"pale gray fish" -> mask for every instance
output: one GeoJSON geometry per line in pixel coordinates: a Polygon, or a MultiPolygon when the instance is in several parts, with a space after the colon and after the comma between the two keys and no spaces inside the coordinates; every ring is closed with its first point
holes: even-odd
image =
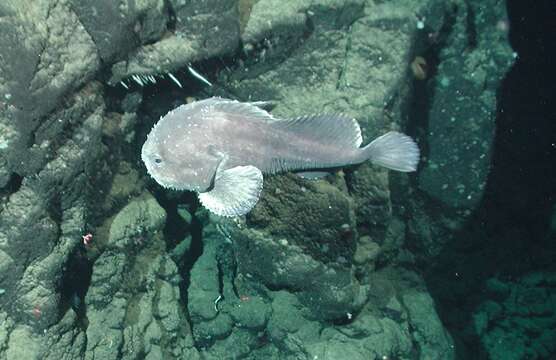
{"type": "Polygon", "coordinates": [[[142,159],[150,175],[163,187],[197,192],[202,205],[219,216],[237,216],[246,214],[257,204],[263,185],[263,175],[289,171],[297,172],[307,177],[317,178],[323,176],[323,170],[361,163],[367,160],[390,169],[406,172],[415,171],[419,158],[419,150],[412,138],[397,132],[388,132],[363,147],[360,127],[355,119],[338,115],[314,115],[285,120],[275,118],[271,114],[252,103],[246,103],[214,97],[180,106],[169,112],[155,124],[142,148],[142,159]]]}

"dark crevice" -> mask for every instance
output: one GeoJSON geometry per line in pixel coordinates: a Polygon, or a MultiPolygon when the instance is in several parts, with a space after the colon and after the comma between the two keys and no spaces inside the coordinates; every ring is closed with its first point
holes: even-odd
{"type": "Polygon", "coordinates": [[[183,279],[180,283],[180,295],[184,310],[187,320],[192,328],[193,324],[189,315],[188,306],[188,292],[191,281],[191,271],[193,266],[197,260],[203,253],[202,230],[202,226],[199,220],[194,217],[190,228],[191,238],[191,244],[186,254],[177,264],[183,279]]]}
{"type": "Polygon", "coordinates": [[[476,48],[478,43],[477,39],[476,18],[475,11],[468,0],[466,3],[466,31],[467,49],[471,50],[476,48]]]}
{"type": "Polygon", "coordinates": [[[296,288],[288,284],[289,285],[281,284],[269,284],[264,281],[260,280],[258,281],[253,281],[255,282],[259,282],[264,283],[267,289],[274,292],[283,291],[293,294],[301,293],[308,290],[304,289],[296,288]]]}
{"type": "Polygon", "coordinates": [[[345,326],[351,324],[354,320],[357,315],[357,313],[346,313],[345,316],[344,316],[334,319],[327,321],[324,322],[334,326],[345,326]]]}
{"type": "Polygon", "coordinates": [[[168,0],[164,0],[165,5],[168,10],[168,13],[167,30],[173,32],[176,30],[177,15],[176,17],[175,9],[172,6],[172,2],[168,0]]]}
{"type": "MultiPolygon", "coordinates": [[[[236,283],[236,279],[238,274],[237,272],[238,270],[237,263],[234,263],[234,264],[231,275],[231,279],[232,289],[236,297],[239,298],[241,296],[236,283]]],[[[232,259],[236,260],[235,255],[232,254],[232,259]]]]}
{"type": "MultiPolygon", "coordinates": [[[[191,280],[190,276],[192,268],[203,252],[203,244],[202,237],[203,223],[195,214],[199,206],[197,198],[193,192],[165,190],[146,174],[146,170],[140,158],[141,148],[154,123],[169,111],[186,102],[186,97],[197,95],[205,86],[185,69],[172,74],[177,77],[184,87],[180,88],[168,78],[157,79],[157,83],[142,87],[137,84],[131,84],[128,91],[119,86],[111,91],[122,100],[127,93],[140,92],[142,97],[142,101],[137,112],[139,126],[136,130],[136,139],[134,145],[134,162],[138,165],[139,171],[145,174],[145,181],[149,191],[166,211],[167,217],[163,233],[167,251],[177,265],[181,279],[178,285],[180,292],[180,306],[188,323],[191,328],[194,324],[191,320],[188,309],[188,293],[191,280]],[[180,215],[180,211],[186,211],[191,215],[187,221],[180,215]]],[[[200,73],[204,73],[204,62],[193,65],[200,73]]],[[[122,111],[117,101],[112,107],[118,111],[122,111]]]]}
{"type": "Polygon", "coordinates": [[[77,325],[85,331],[88,325],[88,320],[86,316],[86,306],[84,300],[90,285],[92,273],[92,263],[88,258],[85,249],[81,246],[76,249],[73,255],[70,256],[63,273],[60,287],[61,301],[60,310],[62,315],[70,309],[76,313],[77,317],[77,325]]]}
{"type": "Polygon", "coordinates": [[[235,284],[235,281],[237,273],[237,264],[235,255],[231,243],[227,242],[223,242],[223,243],[219,245],[217,250],[216,257],[218,267],[219,275],[218,273],[219,281],[219,293],[223,296],[230,293],[225,290],[226,285],[231,285],[231,290],[238,299],[240,296],[235,284]]]}
{"type": "MultiPolygon", "coordinates": [[[[430,86],[428,81],[433,81],[437,73],[440,60],[440,53],[445,47],[450,45],[449,41],[456,23],[459,9],[454,6],[449,9],[445,14],[445,20],[440,29],[433,43],[423,35],[423,38],[418,41],[419,43],[416,47],[417,54],[427,59],[426,68],[427,76],[426,80],[413,79],[413,86],[412,96],[407,116],[408,120],[407,133],[412,136],[415,136],[419,144],[422,159],[428,158],[429,148],[426,140],[429,132],[429,114],[430,106],[434,98],[434,87],[430,86]]],[[[420,33],[424,34],[435,33],[430,29],[420,33]]],[[[416,177],[411,177],[412,181],[416,181],[416,177]]]]}
{"type": "Polygon", "coordinates": [[[223,297],[224,291],[224,279],[226,272],[224,268],[225,265],[222,263],[222,259],[218,259],[218,255],[217,257],[217,261],[218,275],[217,273],[218,279],[218,290],[219,294],[223,297]]]}
{"type": "Polygon", "coordinates": [[[5,187],[0,190],[0,195],[5,195],[12,194],[18,191],[21,187],[23,181],[23,177],[15,173],[12,173],[8,182],[5,187]]]}
{"type": "Polygon", "coordinates": [[[344,49],[344,61],[341,68],[338,73],[338,78],[336,84],[336,88],[338,91],[342,85],[347,65],[348,61],[348,55],[351,49],[352,41],[352,30],[350,26],[346,31],[346,45],[344,49]]]}
{"type": "MultiPolygon", "coordinates": [[[[190,225],[178,214],[178,206],[185,203],[188,204],[194,203],[193,194],[188,192],[181,194],[175,198],[169,197],[167,193],[155,190],[151,191],[155,196],[160,204],[165,210],[167,214],[167,218],[165,227],[163,231],[168,252],[171,252],[179,246],[185,241],[190,242],[187,250],[183,253],[179,253],[178,256],[173,258],[177,265],[182,278],[179,285],[181,302],[188,321],[191,323],[188,312],[188,290],[190,283],[190,273],[193,266],[203,252],[202,235],[202,224],[193,214],[190,225]]],[[[170,193],[173,196],[178,194],[170,193]]],[[[194,209],[194,206],[189,209],[194,209]]]]}

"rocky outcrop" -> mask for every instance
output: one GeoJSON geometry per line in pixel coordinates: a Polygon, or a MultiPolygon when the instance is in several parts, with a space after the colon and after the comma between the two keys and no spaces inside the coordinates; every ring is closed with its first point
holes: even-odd
{"type": "Polygon", "coordinates": [[[9,0],[0,4],[0,359],[106,359],[337,358],[370,359],[396,358],[449,359],[454,356],[452,339],[443,326],[422,278],[413,269],[417,261],[433,257],[439,244],[427,221],[426,205],[440,201],[450,208],[473,208],[485,179],[491,142],[494,91],[511,58],[503,33],[493,31],[492,18],[505,19],[500,3],[484,10],[467,1],[445,1],[299,0],[115,1],[43,0],[28,2],[9,0]],[[347,113],[359,120],[365,143],[388,130],[405,129],[418,135],[425,154],[423,170],[416,179],[367,165],[344,169],[314,183],[289,174],[266,178],[262,199],[249,216],[234,223],[209,218],[189,195],[162,191],[146,178],[138,156],[145,132],[160,115],[189,96],[204,97],[211,95],[272,102],[276,116],[289,117],[316,112],[347,113]],[[425,123],[412,116],[418,91],[433,91],[425,123]],[[435,66],[426,74],[428,86],[419,85],[425,69],[410,66],[418,55],[435,66]],[[458,191],[462,166],[474,170],[462,193],[458,191]],[[206,79],[193,66],[205,60],[206,79]],[[406,247],[408,234],[422,241],[406,247]],[[468,122],[450,120],[463,118],[463,111],[472,115],[468,122]],[[465,57],[453,56],[472,44],[465,57]],[[466,164],[453,167],[455,155],[466,164]],[[495,41],[499,44],[490,51],[485,44],[495,41]],[[458,107],[457,90],[465,105],[458,107]],[[448,103],[453,114],[443,112],[448,103]]]}
{"type": "Polygon", "coordinates": [[[513,281],[502,281],[496,278],[489,279],[486,283],[487,298],[478,305],[473,314],[473,325],[488,356],[493,359],[550,358],[556,351],[554,340],[556,336],[554,329],[556,322],[556,315],[553,302],[556,292],[556,275],[552,272],[533,272],[513,281]]]}
{"type": "Polygon", "coordinates": [[[434,37],[432,45],[431,57],[436,58],[437,64],[431,64],[434,77],[427,85],[426,90],[429,100],[429,106],[425,114],[420,114],[424,127],[423,131],[426,161],[419,174],[419,187],[435,199],[450,207],[468,210],[476,208],[483,196],[490,168],[493,146],[497,106],[496,95],[501,81],[515,60],[515,56],[507,40],[509,25],[504,6],[496,6],[496,2],[489,3],[474,1],[467,2],[454,2],[447,15],[448,21],[441,23],[434,18],[426,23],[426,28],[434,37]]]}

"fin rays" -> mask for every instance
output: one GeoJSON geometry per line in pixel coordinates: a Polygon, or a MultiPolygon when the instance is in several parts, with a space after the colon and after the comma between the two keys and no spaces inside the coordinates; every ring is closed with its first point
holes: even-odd
{"type": "Polygon", "coordinates": [[[311,115],[298,117],[293,119],[276,122],[274,126],[296,133],[303,137],[313,139],[316,141],[330,142],[340,146],[347,146],[351,148],[359,148],[362,142],[361,130],[357,121],[353,118],[342,115],[337,115],[321,114],[319,115],[311,115]]]}
{"type": "Polygon", "coordinates": [[[258,201],[263,185],[263,176],[260,170],[253,166],[239,166],[217,173],[214,184],[214,188],[210,191],[198,194],[200,202],[205,207],[217,215],[222,216],[229,217],[245,215],[255,206],[258,201]]]}
{"type": "Polygon", "coordinates": [[[261,121],[272,122],[279,121],[265,110],[255,105],[262,102],[249,103],[245,103],[234,100],[226,99],[217,97],[213,97],[202,101],[217,111],[233,116],[240,116],[244,118],[256,119],[261,121]]]}

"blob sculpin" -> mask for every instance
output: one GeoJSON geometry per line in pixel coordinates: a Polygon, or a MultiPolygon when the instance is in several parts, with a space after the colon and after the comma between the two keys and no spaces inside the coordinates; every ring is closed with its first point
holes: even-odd
{"type": "Polygon", "coordinates": [[[263,174],[271,174],[288,171],[301,172],[303,176],[316,178],[325,174],[321,170],[361,163],[368,160],[387,168],[405,172],[414,171],[419,159],[419,149],[411,138],[398,132],[389,132],[379,137],[366,146],[360,148],[362,140],[360,128],[355,119],[339,115],[314,115],[285,120],[278,119],[252,103],[246,103],[215,97],[181,106],[171,111],[155,124],[142,148],[142,159],[150,175],[163,187],[198,192],[201,204],[217,215],[226,216],[236,216],[248,213],[258,201],[263,185],[263,174]]]}

